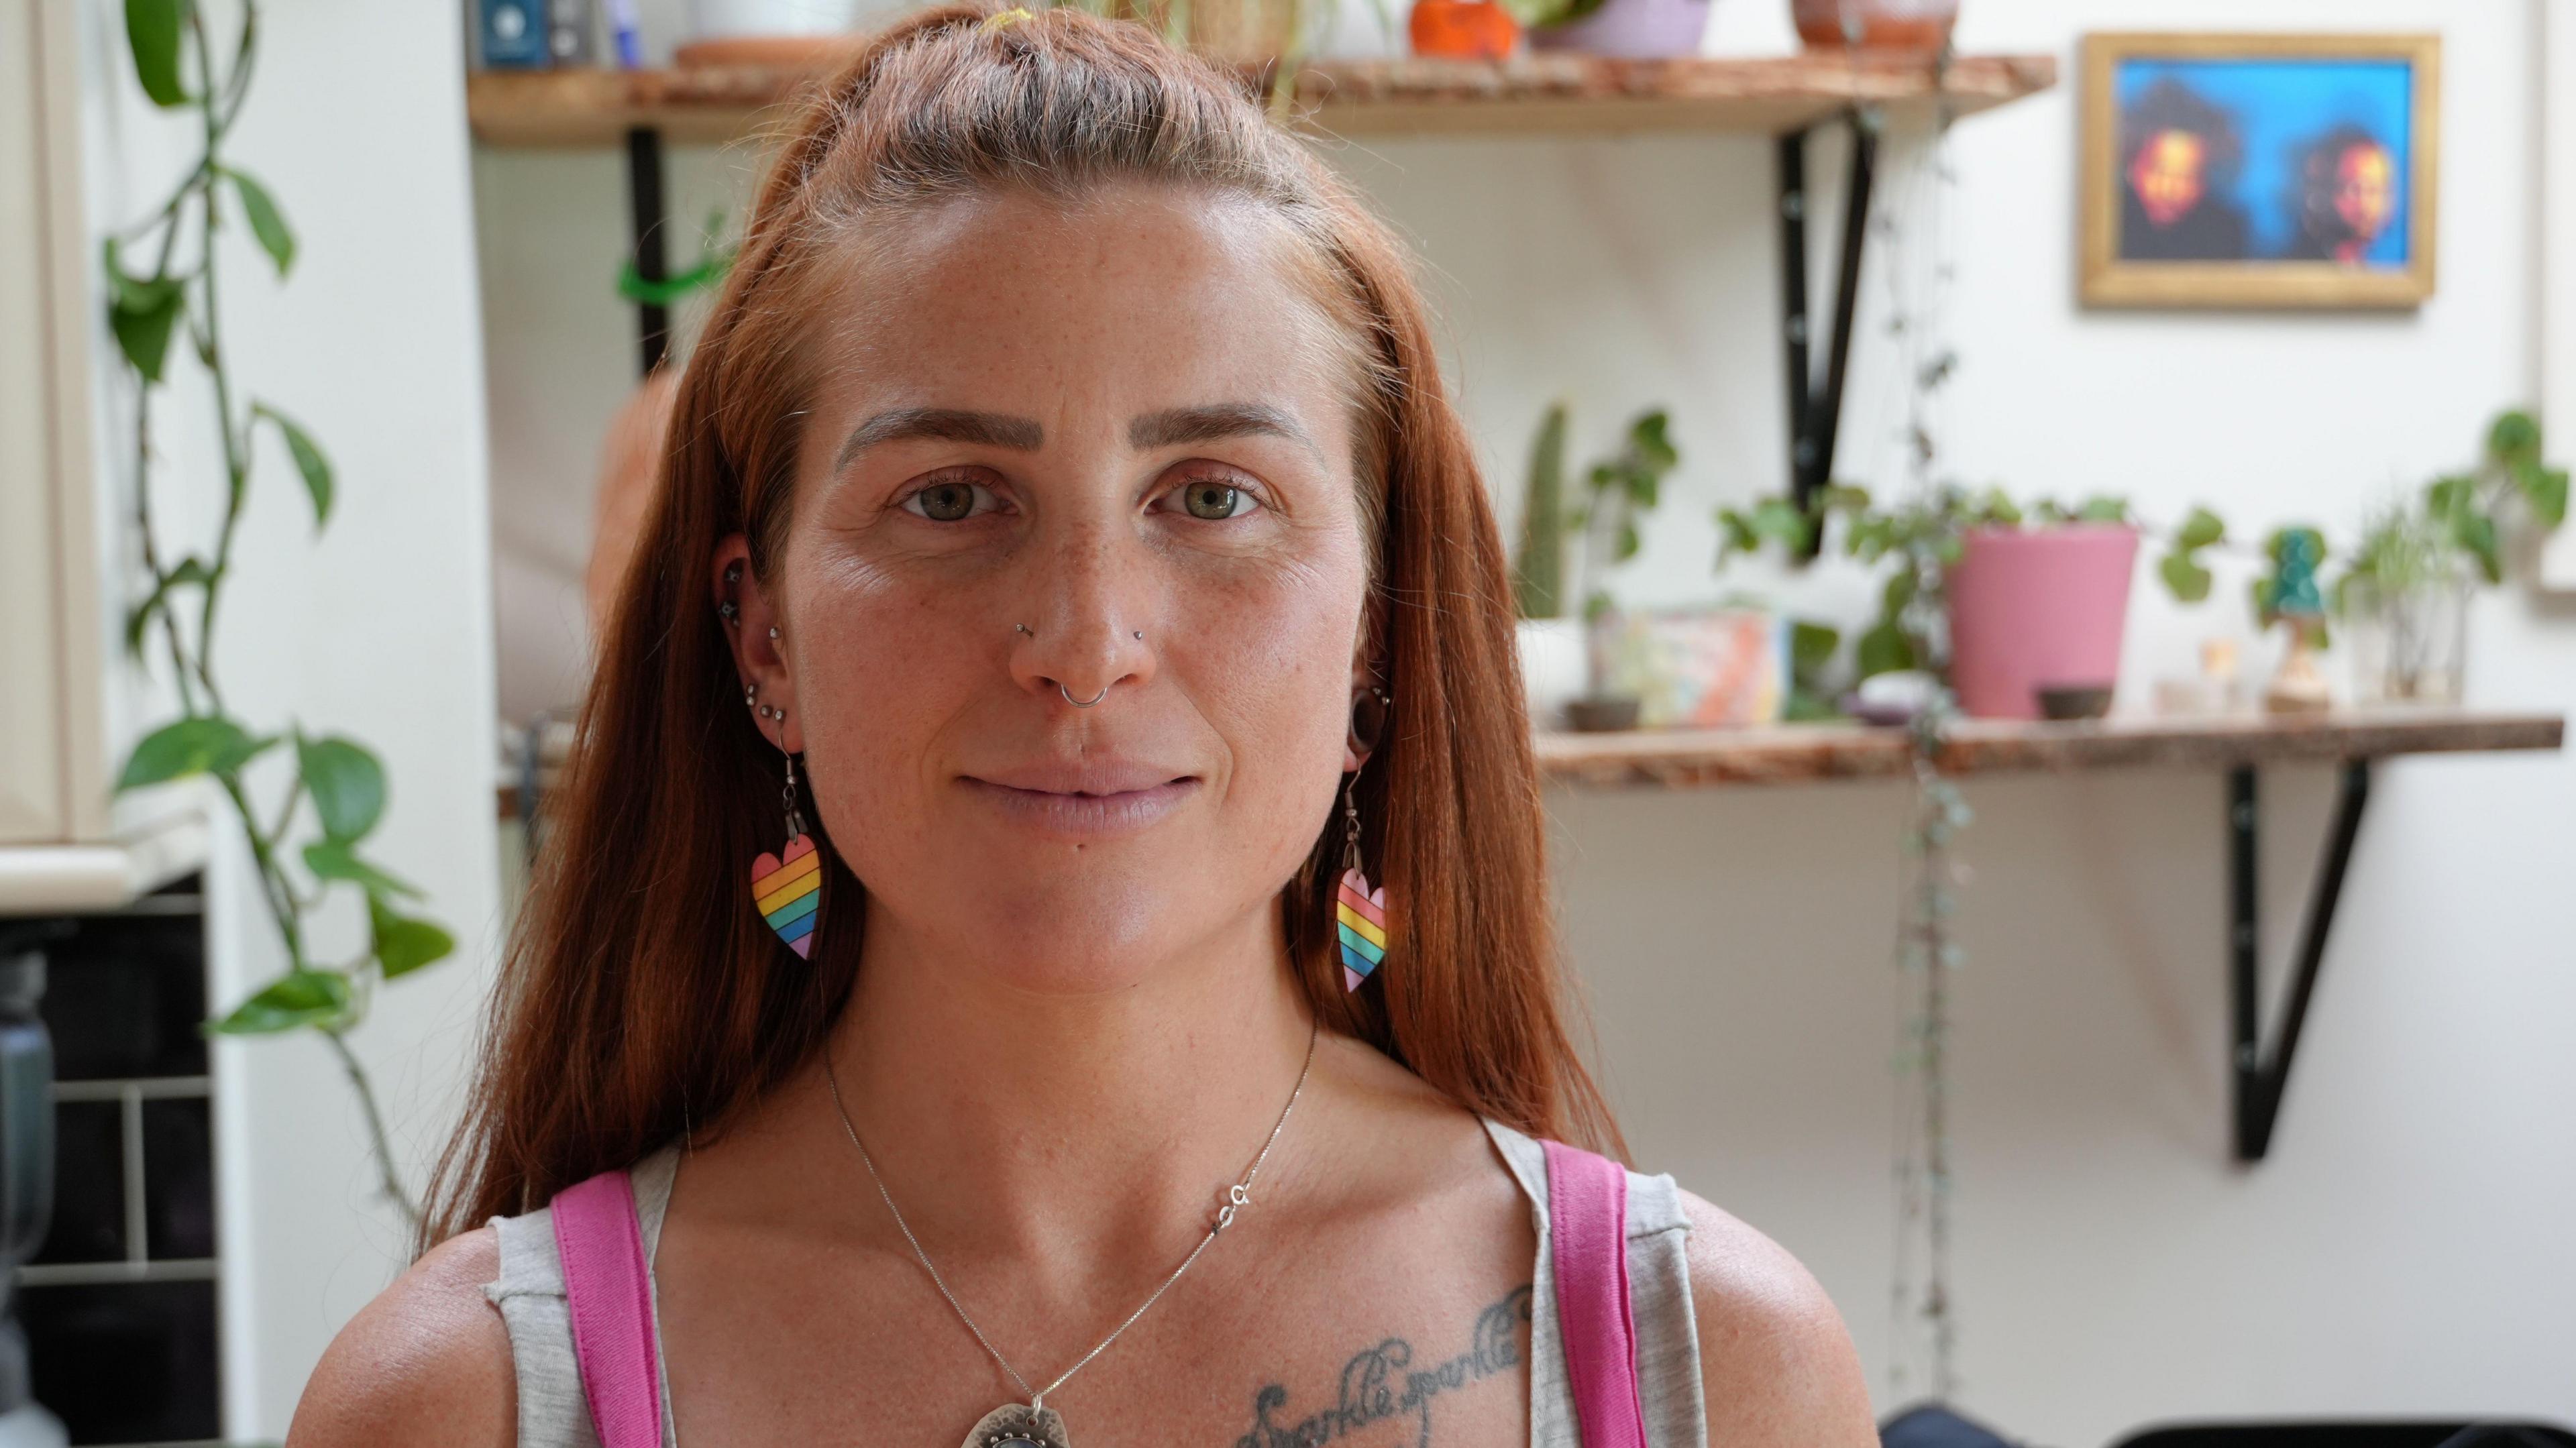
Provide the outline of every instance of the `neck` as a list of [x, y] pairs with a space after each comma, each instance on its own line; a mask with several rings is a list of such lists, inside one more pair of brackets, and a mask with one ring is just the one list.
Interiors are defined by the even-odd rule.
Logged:
[[[1225, 1186], [1239, 1179], [1279, 1117], [1305, 1060], [1312, 1016], [1287, 970], [1274, 912], [1267, 911], [1114, 989], [1079, 995], [1040, 994], [939, 956], [891, 922], [872, 924], [853, 998], [829, 1044], [842, 1103], [895, 1200], [925, 1242], [1062, 1261], [1126, 1249], [1156, 1253], [1205, 1229]], [[858, 1194], [875, 1195], [847, 1141], [837, 1144]]]

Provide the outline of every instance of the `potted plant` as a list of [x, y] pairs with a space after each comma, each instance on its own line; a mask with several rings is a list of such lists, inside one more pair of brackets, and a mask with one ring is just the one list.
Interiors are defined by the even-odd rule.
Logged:
[[1566, 51], [1625, 58], [1666, 58], [1699, 54], [1712, 8], [1711, 0], [1525, 0], [1523, 17], [1533, 49]]
[[1564, 529], [1569, 517], [1563, 495], [1568, 421], [1568, 406], [1561, 401], [1549, 405], [1534, 439], [1525, 484], [1519, 537], [1514, 559], [1518, 654], [1527, 712], [1535, 728], [1559, 726], [1565, 704], [1585, 691], [1586, 671], [1582, 621], [1565, 616]]
[[1959, 0], [1792, 0], [1792, 15], [1802, 42], [1810, 48], [1834, 49], [1855, 48], [1936, 52], [1947, 46], [1958, 15]]
[[[1811, 511], [1783, 498], [1764, 499], [1748, 509], [1720, 508], [1721, 568], [1730, 557], [1774, 543], [1799, 556], [1839, 517], [1843, 551], [1867, 565], [1889, 564], [1876, 619], [1854, 644], [1858, 679], [1916, 669], [1946, 655], [1949, 678], [1967, 712], [1986, 717], [2091, 717], [2106, 710], [2117, 675], [2130, 579], [2140, 531], [2123, 499], [2100, 496], [2069, 507], [2045, 499], [2025, 509], [1997, 488], [1978, 495], [1946, 485], [1896, 509], [1879, 508], [1865, 489], [1837, 485], [1820, 492]], [[1832, 631], [1810, 623], [1794, 645], [1809, 694], [1838, 641]], [[2213, 522], [2196, 516], [2185, 532], [2195, 538]]]
[[[2458, 703], [2464, 674], [2467, 596], [2479, 581], [2496, 584], [2504, 579], [2508, 535], [2545, 535], [2565, 522], [2569, 490], [2569, 472], [2545, 463], [2540, 426], [2527, 412], [2509, 409], [2490, 423], [2477, 468], [2433, 480], [2414, 503], [2391, 506], [2370, 519], [2346, 569], [2327, 595], [2357, 639], [2355, 693], [2360, 702]], [[2283, 606], [2284, 573], [2293, 573], [2291, 551], [2312, 576], [2330, 556], [2324, 535], [2312, 526], [2292, 525], [2273, 531], [2262, 549], [2270, 570], [2254, 584], [2254, 609], [2267, 625], [2291, 617], [2295, 636], [2285, 667], [2298, 664], [2304, 649], [2324, 644], [2324, 604], [2307, 614]], [[2193, 514], [2203, 531], [2183, 538], [2163, 563], [2167, 580], [2187, 602], [2206, 595], [2209, 575], [2194, 560], [2197, 548], [2223, 539], [2223, 524], [2205, 508]]]
[[1619, 608], [1608, 587], [1609, 576], [1641, 550], [1640, 520], [1658, 505], [1662, 479], [1678, 465], [1678, 454], [1668, 437], [1668, 415], [1660, 407], [1638, 415], [1628, 426], [1619, 452], [1589, 468], [1585, 480], [1585, 499], [1574, 519], [1582, 534], [1586, 673], [1585, 695], [1567, 702], [1567, 717], [1574, 728], [1585, 731], [1613, 731], [1635, 727], [1640, 705], [1638, 695], [1612, 689], [1605, 643], [1618, 622]]
[[2366, 525], [2355, 562], [2339, 582], [2335, 599], [2354, 650], [2354, 691], [2356, 703], [2457, 704], [2461, 699], [2465, 660], [2467, 605], [2474, 578], [2470, 562], [2431, 511], [2401, 503], [2389, 505]]

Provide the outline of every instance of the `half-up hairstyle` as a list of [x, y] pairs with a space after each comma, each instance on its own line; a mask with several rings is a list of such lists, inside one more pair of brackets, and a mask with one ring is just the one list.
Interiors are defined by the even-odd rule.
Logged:
[[1328, 824], [1281, 901], [1293, 970], [1323, 1022], [1373, 1044], [1467, 1107], [1527, 1132], [1615, 1150], [1621, 1146], [1602, 1097], [1574, 1051], [1547, 905], [1543, 812], [1518, 679], [1509, 570], [1469, 443], [1441, 383], [1427, 320], [1402, 249], [1303, 144], [1268, 120], [1240, 82], [1133, 25], [1063, 8], [1027, 14], [944, 7], [885, 31], [800, 107], [769, 162], [736, 262], [681, 379], [656, 498], [602, 635], [571, 758], [546, 813], [546, 847], [501, 972], [465, 1117], [441, 1159], [421, 1245], [544, 1202], [564, 1187], [726, 1122], [812, 1058], [850, 994], [861, 951], [864, 887], [828, 849], [814, 958], [797, 960], [748, 907], [748, 862], [774, 830], [780, 759], [749, 718], [705, 570], [722, 538], [745, 533], [755, 573], [768, 574], [787, 526], [798, 429], [813, 384], [807, 327], [835, 263], [927, 201], [1015, 187], [1070, 201], [1111, 182], [1157, 182], [1253, 200], [1286, 221], [1302, 268], [1358, 365], [1361, 508], [1370, 528], [1375, 657], [1394, 702], [1382, 741], [1358, 784], [1367, 855], [1389, 892], [1396, 946], [1371, 988], [1344, 993], [1331, 911], [1341, 824]]

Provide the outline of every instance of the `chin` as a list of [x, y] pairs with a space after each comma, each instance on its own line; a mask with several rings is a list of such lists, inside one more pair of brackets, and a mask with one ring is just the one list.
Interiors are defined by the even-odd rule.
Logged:
[[1064, 872], [1015, 880], [987, 865], [985, 887], [955, 906], [939, 933], [939, 954], [961, 957], [997, 984], [1042, 995], [1081, 996], [1133, 988], [1174, 963], [1200, 953], [1195, 947], [1225, 928], [1222, 917], [1236, 914], [1194, 889], [1186, 867], [1142, 872]]

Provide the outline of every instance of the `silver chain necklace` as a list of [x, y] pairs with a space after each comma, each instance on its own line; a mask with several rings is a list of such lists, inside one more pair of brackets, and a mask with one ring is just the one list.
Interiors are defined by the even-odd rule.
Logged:
[[1207, 1233], [1150, 1295], [1103, 1339], [1042, 1389], [1032, 1389], [964, 1308], [918, 1240], [891, 1195], [846, 1110], [830, 1049], [825, 1052], [826, 1075], [838, 1117], [902, 1236], [940, 1294], [978, 1343], [1029, 1401], [1006, 1403], [984, 1416], [968, 1436], [961, 1448], [1071, 1448], [1060, 1414], [1044, 1406], [1044, 1399], [1107, 1349], [1180, 1279], [1250, 1202], [1251, 1187], [1297, 1104], [1311, 1067], [1320, 1026], [1319, 1019], [1310, 1025], [1310, 1038], [1295, 1086], [1264, 1143], [1240, 1179], [1228, 1188]]

